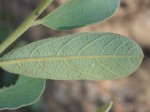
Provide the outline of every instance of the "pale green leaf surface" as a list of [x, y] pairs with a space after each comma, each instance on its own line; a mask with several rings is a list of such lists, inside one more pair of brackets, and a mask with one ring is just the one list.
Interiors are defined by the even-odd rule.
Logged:
[[106, 104], [101, 107], [97, 112], [109, 112], [111, 108], [113, 103], [111, 102], [108, 104]]
[[120, 0], [68, 0], [65, 4], [61, 6], [53, 12], [51, 13], [47, 16], [42, 19], [42, 24], [53, 29], [62, 30], [71, 30], [71, 29], [80, 27], [85, 26], [89, 24], [92, 24], [97, 22], [102, 21], [110, 17], [116, 11], [119, 6]]
[[14, 109], [24, 106], [34, 103], [41, 95], [42, 94], [45, 87], [45, 80], [43, 79], [37, 79], [28, 77], [20, 76], [15, 85], [11, 86], [6, 88], [0, 89], [0, 110], [7, 109]]
[[133, 40], [129, 39], [117, 34], [107, 33], [82, 33], [66, 36], [59, 38], [54, 38], [46, 39], [27, 45], [23, 47], [10, 52], [1, 58], [0, 66], [7, 71], [17, 74], [40, 78], [48, 79], [67, 80], [80, 80], [84, 79], [91, 80], [104, 80], [121, 78], [128, 75], [133, 73], [140, 65], [143, 58], [143, 53], [141, 49]]

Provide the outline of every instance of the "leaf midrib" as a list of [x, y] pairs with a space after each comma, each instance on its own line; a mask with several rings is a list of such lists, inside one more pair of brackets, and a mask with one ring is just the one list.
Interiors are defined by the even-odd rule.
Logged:
[[17, 59], [5, 60], [1, 60], [0, 65], [0, 66], [5, 65], [13, 64], [22, 63], [34, 62], [45, 61], [55, 61], [66, 60], [70, 60], [85, 59], [101, 59], [99, 58], [103, 59], [116, 58], [124, 58], [122, 59], [129, 58], [137, 58], [135, 59], [139, 58], [143, 58], [143, 55], [134, 55], [130, 56], [126, 55], [98, 55], [94, 56], [52, 56], [48, 57], [34, 58], [27, 58]]

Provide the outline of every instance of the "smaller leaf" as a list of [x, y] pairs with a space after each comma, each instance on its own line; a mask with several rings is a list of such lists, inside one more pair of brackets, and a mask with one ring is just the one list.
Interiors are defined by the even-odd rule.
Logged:
[[65, 4], [61, 6], [56, 10], [44, 18], [42, 20], [42, 24], [53, 29], [62, 30], [70, 30], [76, 28], [77, 28], [91, 24], [99, 22], [104, 20], [108, 18], [115, 13], [119, 6], [120, 0], [68, 0]]
[[97, 112], [109, 112], [111, 108], [113, 103], [111, 102], [108, 104], [106, 104], [101, 107], [100, 108]]
[[42, 94], [45, 87], [45, 80], [41, 79], [30, 78], [22, 76], [21, 75], [15, 85], [11, 86], [7, 88], [0, 89], [0, 110], [7, 109], [14, 109], [24, 106], [34, 103], [41, 95]]
[[4, 86], [8, 87], [15, 84], [18, 79], [18, 75], [15, 74], [11, 75], [13, 74], [5, 71], [4, 71], [2, 72], [1, 72], [0, 76], [1, 74], [0, 79], [0, 80], [2, 84], [2, 88]]

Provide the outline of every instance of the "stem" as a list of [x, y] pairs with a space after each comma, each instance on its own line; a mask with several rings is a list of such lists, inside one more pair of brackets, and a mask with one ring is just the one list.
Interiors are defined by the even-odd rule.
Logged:
[[39, 25], [44, 21], [40, 20], [35, 20], [32, 24], [31, 26], [33, 26], [31, 27]]
[[43, 1], [40, 6], [37, 7], [37, 9], [35, 9], [31, 15], [16, 29], [4, 42], [0, 45], [0, 54], [10, 45], [18, 38], [27, 30], [32, 26], [32, 24], [35, 20], [43, 11], [43, 9], [44, 11], [46, 7], [47, 9], [48, 5], [54, 0], [43, 0]]

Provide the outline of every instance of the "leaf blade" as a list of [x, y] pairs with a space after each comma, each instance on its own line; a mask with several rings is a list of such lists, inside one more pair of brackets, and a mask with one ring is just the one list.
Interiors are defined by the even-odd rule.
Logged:
[[111, 108], [113, 103], [111, 102], [108, 104], [106, 104], [101, 107], [100, 108], [97, 112], [109, 112]]
[[[7, 71], [24, 75], [34, 77], [50, 79], [69, 80], [73, 80], [71, 79], [78, 80], [84, 79], [91, 80], [105, 80], [112, 79], [121, 78], [130, 74], [134, 72], [139, 66], [143, 58], [143, 54], [141, 49], [133, 40], [129, 39], [117, 34], [107, 33], [82, 33], [73, 35], [65, 36], [61, 38], [55, 38], [45, 39], [41, 41], [35, 42], [19, 49], [13, 51], [7, 54], [2, 58], [0, 63], [1, 67]], [[22, 72], [20, 68], [24, 70]]]
[[15, 109], [20, 108], [20, 107], [29, 105], [35, 102], [41, 95], [42, 94], [45, 87], [45, 80], [41, 79], [30, 78], [22, 76], [21, 75], [15, 85], [11, 86], [7, 88], [0, 89], [0, 110], [9, 109]]
[[100, 21], [102, 21], [108, 18], [114, 14], [116, 10], [117, 10], [119, 6], [120, 0], [68, 0], [65, 4], [61, 6], [53, 12], [51, 13], [47, 16], [42, 19], [42, 25], [49, 27], [53, 29], [62, 30], [70, 30], [76, 28], [82, 27], [87, 25], [96, 23]]

